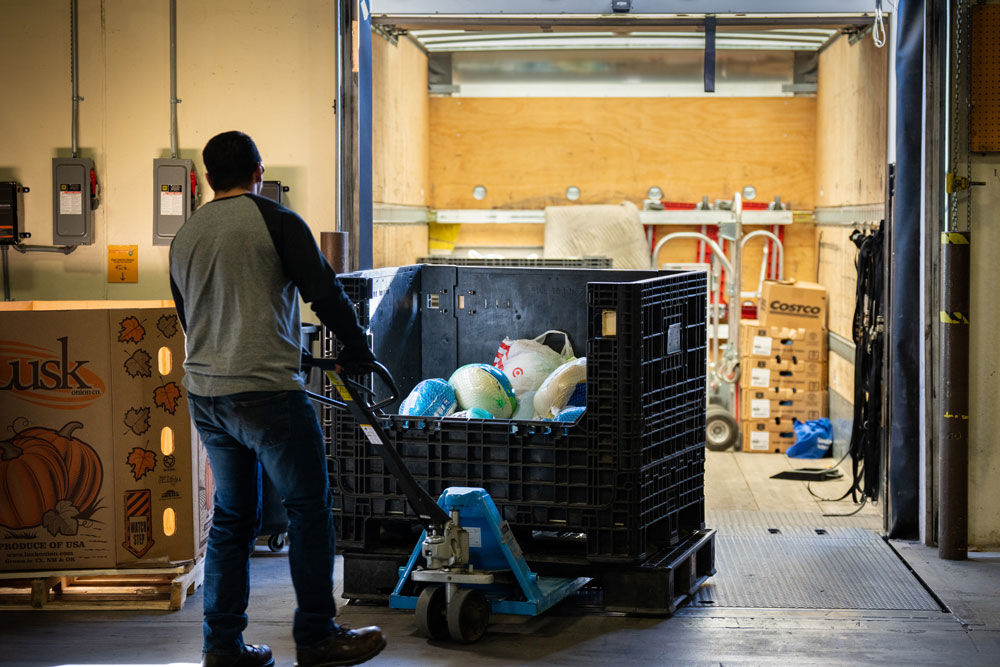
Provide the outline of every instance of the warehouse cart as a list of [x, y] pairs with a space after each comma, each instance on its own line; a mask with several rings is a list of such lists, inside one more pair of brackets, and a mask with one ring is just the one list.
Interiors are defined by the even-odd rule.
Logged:
[[332, 360], [304, 356], [303, 365], [324, 369], [341, 401], [307, 391], [311, 399], [350, 413], [381, 456], [389, 472], [395, 477], [424, 529], [390, 598], [390, 607], [415, 610], [418, 632], [434, 640], [450, 638], [461, 643], [471, 643], [479, 640], [485, 632], [491, 612], [531, 615], [540, 614], [588, 583], [589, 577], [542, 577], [530, 570], [507, 522], [503, 521], [490, 495], [482, 488], [454, 487], [446, 489], [437, 502], [415, 481], [378, 420], [382, 408], [396, 401], [399, 393], [388, 370], [378, 362], [362, 367], [378, 376], [390, 388], [390, 397], [374, 403], [374, 392], [363, 384], [338, 376]]
[[[379, 419], [389, 441], [419, 485], [436, 499], [452, 487], [486, 488], [532, 569], [537, 575], [593, 579], [579, 598], [610, 612], [668, 615], [695, 595], [701, 583], [714, 572], [714, 531], [705, 528], [704, 506], [706, 330], [707, 279], [704, 272], [630, 270], [410, 265], [340, 275], [376, 357], [389, 368], [403, 396], [425, 378], [448, 377], [458, 366], [494, 357], [501, 335], [520, 339], [559, 324], [579, 353], [587, 350], [586, 414], [574, 423], [497, 419], [462, 419], [403, 416], [393, 404]], [[421, 521], [379, 451], [350, 412], [324, 407], [323, 426], [328, 447], [338, 548], [343, 555], [344, 598], [389, 604], [420, 535]], [[328, 329], [323, 336], [323, 357], [336, 357], [339, 343]], [[417, 597], [423, 584], [409, 580], [401, 593]], [[379, 398], [389, 391], [377, 376], [363, 378], [377, 387]], [[340, 398], [331, 385], [323, 393]]]
[[725, 271], [725, 291], [729, 301], [725, 312], [728, 334], [726, 344], [720, 345], [722, 299], [723, 285], [715, 271], [710, 271], [710, 288], [715, 298], [709, 301], [707, 406], [706, 421], [706, 446], [713, 451], [723, 451], [738, 445], [739, 436], [736, 387], [740, 377], [740, 330], [741, 305], [744, 298], [759, 298], [769, 259], [766, 245], [757, 290], [745, 292], [742, 288], [742, 256], [745, 245], [755, 237], [773, 241], [776, 248], [778, 280], [783, 278], [783, 245], [779, 237], [770, 231], [756, 230], [744, 235], [742, 228], [742, 199], [740, 193], [735, 193], [732, 203], [733, 221], [719, 225], [719, 238], [730, 241], [731, 251], [729, 257], [717, 241], [702, 233], [690, 231], [669, 233], [658, 241], [651, 254], [651, 268], [656, 269], [659, 253], [666, 244], [680, 238], [695, 239], [705, 244]]

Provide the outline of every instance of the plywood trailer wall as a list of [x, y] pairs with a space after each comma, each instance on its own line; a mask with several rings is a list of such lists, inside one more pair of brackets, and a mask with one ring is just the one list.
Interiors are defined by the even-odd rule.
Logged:
[[[649, 186], [659, 186], [668, 200], [695, 202], [703, 197], [728, 199], [747, 184], [756, 186], [760, 200], [771, 200], [776, 194], [796, 208], [812, 209], [815, 201], [815, 98], [463, 98], [435, 97], [430, 99], [431, 206], [441, 209], [480, 208], [535, 208], [566, 203], [565, 190], [573, 184], [581, 190], [580, 203], [616, 203], [623, 200], [642, 201]], [[488, 194], [481, 202], [471, 197], [475, 185], [486, 186]]]
[[[884, 201], [886, 153], [886, 101], [887, 67], [885, 50], [879, 50], [869, 38], [851, 45], [847, 37], [841, 37], [820, 54], [817, 106], [816, 177], [817, 207], [834, 209], [847, 206], [880, 205]], [[856, 295], [856, 247], [850, 240], [851, 227], [821, 225], [818, 229], [820, 280], [829, 290], [830, 315], [829, 330], [849, 339]]]
[[[840, 36], [820, 54], [818, 77], [817, 112], [816, 175], [817, 208], [835, 211], [844, 207], [878, 207], [884, 200], [886, 160], [887, 96], [887, 49], [878, 49], [869, 37], [852, 44], [846, 36]], [[852, 324], [856, 301], [857, 276], [855, 262], [859, 251], [849, 237], [856, 227], [839, 225], [819, 225], [817, 229], [818, 244], [819, 282], [828, 288], [829, 326], [831, 333], [852, 341]], [[849, 441], [853, 415], [854, 385], [854, 359], [848, 348], [838, 355], [843, 346], [831, 346], [829, 365], [830, 413], [835, 435], [835, 454]]]
[[850, 340], [852, 336], [852, 326], [856, 300], [857, 275], [856, 268], [857, 248], [849, 237], [855, 229], [849, 226], [820, 225], [817, 229], [817, 241], [819, 258], [818, 281], [828, 288], [828, 326], [830, 330]]
[[[429, 125], [427, 56], [411, 39], [401, 36], [394, 45], [374, 32], [372, 36], [373, 102], [372, 157], [373, 167], [373, 203], [426, 207], [429, 187]], [[378, 267], [411, 264], [428, 253], [428, 224], [375, 223], [373, 230], [373, 266]]]
[[[841, 36], [820, 54], [817, 102], [816, 184], [817, 208], [833, 208], [881, 205], [884, 201], [886, 158], [886, 113], [887, 51], [878, 49], [870, 38], [851, 44], [847, 36]], [[855, 227], [838, 225], [820, 225], [817, 229], [819, 253], [819, 281], [827, 287], [829, 294], [829, 329], [835, 333], [851, 341], [857, 282], [856, 269], [857, 248], [849, 238]], [[853, 401], [853, 365], [850, 360], [831, 358], [831, 390], [848, 402]]]
[[428, 63], [426, 54], [410, 39], [402, 37], [394, 44], [374, 33], [372, 43], [372, 60], [373, 130], [372, 134], [373, 172], [373, 202], [422, 206], [427, 204], [429, 153]]
[[[796, 209], [812, 209], [815, 201], [815, 99], [805, 98], [453, 98], [431, 98], [431, 207], [442, 209], [533, 209], [566, 204], [565, 190], [571, 185], [580, 188], [580, 203], [616, 203], [628, 199], [640, 205], [649, 187], [659, 186], [669, 201], [696, 202], [706, 195], [712, 200], [730, 198], [748, 184], [757, 188], [759, 202], [778, 196]], [[463, 225], [456, 241], [457, 246], [543, 246], [543, 225]], [[786, 228], [786, 275], [815, 281], [816, 256], [814, 227], [807, 223]], [[694, 262], [697, 257], [697, 242], [679, 239], [661, 250], [659, 263]], [[749, 244], [743, 277], [747, 286], [757, 285], [763, 243]], [[658, 226], [656, 237], [675, 231], [697, 231], [698, 227]], [[478, 184], [487, 188], [487, 198], [478, 201], [471, 195]]]
[[869, 37], [851, 45], [847, 36], [841, 36], [820, 54], [816, 114], [816, 207], [835, 207], [880, 203], [884, 200], [886, 151], [886, 98], [887, 72], [886, 49], [878, 49]]

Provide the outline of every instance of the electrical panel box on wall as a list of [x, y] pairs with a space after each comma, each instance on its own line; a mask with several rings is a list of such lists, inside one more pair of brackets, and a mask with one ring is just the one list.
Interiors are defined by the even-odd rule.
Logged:
[[93, 160], [89, 158], [52, 158], [53, 188], [53, 243], [69, 245], [89, 245], [93, 243], [93, 229], [92, 202], [94, 182], [93, 172], [94, 168]]
[[280, 204], [281, 202], [281, 190], [279, 181], [263, 181], [260, 193], [261, 196], [268, 198]]
[[194, 192], [193, 161], [186, 159], [154, 159], [154, 197], [153, 226], [153, 245], [169, 245], [177, 232], [194, 210]]
[[0, 245], [18, 244], [22, 237], [24, 219], [23, 196], [24, 189], [18, 182], [9, 181], [0, 183]]
[[270, 199], [280, 204], [284, 204], [283, 199], [283, 193], [288, 192], [290, 187], [286, 186], [283, 186], [281, 181], [275, 180], [267, 180], [262, 183], [260, 195]]

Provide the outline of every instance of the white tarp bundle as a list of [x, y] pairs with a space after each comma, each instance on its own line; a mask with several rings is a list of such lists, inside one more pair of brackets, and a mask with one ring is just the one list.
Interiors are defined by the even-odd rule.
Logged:
[[619, 269], [648, 269], [650, 265], [650, 250], [636, 205], [626, 201], [619, 205], [579, 205], [546, 207], [544, 254], [545, 258], [574, 258], [592, 256], [608, 257], [612, 259], [612, 267]]

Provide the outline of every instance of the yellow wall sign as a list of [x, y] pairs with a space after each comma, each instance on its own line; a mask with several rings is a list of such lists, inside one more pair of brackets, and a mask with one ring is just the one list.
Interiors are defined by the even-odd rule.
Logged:
[[108, 283], [138, 283], [138, 245], [108, 245]]

